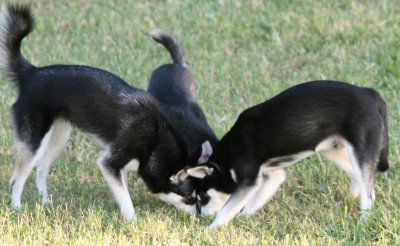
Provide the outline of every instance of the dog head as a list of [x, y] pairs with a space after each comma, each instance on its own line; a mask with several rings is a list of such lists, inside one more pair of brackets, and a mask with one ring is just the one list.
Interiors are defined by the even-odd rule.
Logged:
[[[168, 177], [164, 177], [168, 179], [168, 184], [164, 185], [160, 185], [163, 187], [162, 191], [155, 194], [162, 200], [172, 205], [181, 210], [194, 214], [196, 214], [196, 204], [198, 207], [198, 201], [195, 190], [197, 182], [195, 179], [187, 178], [191, 175], [194, 175], [199, 178], [204, 177], [199, 172], [206, 171], [207, 173], [207, 170], [200, 167], [193, 170], [191, 170], [191, 166], [187, 166], [181, 170], [170, 173]], [[207, 140], [203, 148], [200, 158], [196, 161], [199, 163], [203, 163], [208, 160], [209, 156], [211, 155], [212, 149], [210, 144]], [[165, 182], [164, 180], [160, 180], [160, 184]], [[187, 174], [187, 170], [189, 170], [190, 175]], [[166, 172], [164, 175], [168, 175]]]
[[228, 199], [229, 195], [232, 191], [231, 179], [224, 176], [219, 166], [215, 163], [208, 161], [209, 158], [212, 154], [212, 148], [208, 141], [202, 144], [202, 152], [198, 162], [199, 165], [191, 167], [187, 167], [181, 170], [170, 178], [172, 184], [178, 187], [186, 189], [190, 186], [191, 196], [191, 200], [197, 207], [197, 214], [200, 210], [203, 215], [215, 215], [221, 209]]

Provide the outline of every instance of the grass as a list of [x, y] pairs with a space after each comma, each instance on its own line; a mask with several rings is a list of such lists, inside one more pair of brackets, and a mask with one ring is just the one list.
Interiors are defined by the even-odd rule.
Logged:
[[400, 124], [400, 5], [395, 1], [386, 0], [354, 1], [310, 1], [263, 1], [259, 0], [245, 1], [191, 1], [187, 0], [141, 1], [76, 0], [70, 1], [34, 1], [33, 8], [37, 22], [35, 30], [23, 44], [23, 54], [36, 65], [46, 65], [55, 63], [84, 64], [103, 68], [118, 74], [135, 87], [146, 88], [150, 74], [159, 65], [170, 62], [167, 51], [142, 34], [156, 27], [172, 32], [179, 38], [186, 52], [187, 62], [197, 80], [199, 101], [205, 110], [211, 124], [220, 137], [230, 128], [242, 110], [267, 99], [285, 89], [301, 82], [319, 79], [336, 79], [374, 88], [384, 96], [389, 106], [390, 142], [390, 163], [389, 180], [379, 173], [376, 177], [376, 200], [373, 213], [366, 224], [358, 221], [358, 201], [349, 197], [349, 179], [337, 168], [318, 156], [306, 160], [288, 169], [288, 179], [271, 202], [252, 218], [237, 218], [225, 228], [214, 232], [206, 228], [212, 221], [211, 217], [198, 219], [179, 211], [159, 201], [151, 195], [137, 175], [130, 175], [131, 194], [138, 219], [128, 223], [122, 219], [107, 187], [95, 163], [97, 148], [76, 131], [63, 154], [56, 162], [49, 177], [49, 189], [53, 199], [53, 205], [45, 206], [40, 204], [34, 184], [34, 174], [29, 178], [23, 196], [24, 207], [20, 212], [10, 209], [10, 195], [7, 188], [12, 173], [14, 160], [9, 109], [16, 97], [15, 88], [3, 78], [0, 85], [0, 243], [33, 245], [42, 244], [62, 244], [207, 245], [242, 245], [246, 244], [283, 245], [400, 245], [400, 239]]

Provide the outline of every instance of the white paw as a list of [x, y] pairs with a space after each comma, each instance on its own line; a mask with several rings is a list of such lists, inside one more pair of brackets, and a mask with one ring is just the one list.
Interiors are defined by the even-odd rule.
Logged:
[[228, 223], [226, 222], [215, 220], [209, 227], [210, 230], [215, 230], [221, 227], [222, 226], [226, 225]]
[[48, 195], [46, 196], [42, 196], [42, 198], [41, 199], [43, 204], [47, 205], [52, 203], [52, 202]]
[[220, 225], [214, 222], [209, 226], [210, 231], [211, 229], [212, 231], [217, 229]]
[[135, 217], [135, 213], [134, 210], [130, 210], [132, 211], [121, 211], [122, 214], [125, 219], [129, 221], [134, 220], [136, 216]]
[[21, 208], [21, 202], [13, 201], [12, 202], [11, 207], [15, 210], [20, 210]]
[[362, 210], [361, 213], [360, 217], [360, 221], [364, 222], [365, 223], [367, 222], [368, 216], [369, 216], [371, 211], [369, 210]]

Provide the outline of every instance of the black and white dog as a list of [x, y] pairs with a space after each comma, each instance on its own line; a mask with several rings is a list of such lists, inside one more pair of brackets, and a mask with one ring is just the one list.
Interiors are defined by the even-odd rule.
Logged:
[[[104, 70], [85, 66], [73, 65], [55, 65], [43, 67], [37, 67], [28, 62], [20, 52], [21, 41], [32, 31], [34, 22], [29, 5], [8, 4], [2, 6], [0, 14], [0, 67], [18, 87], [19, 96], [12, 108], [13, 123], [15, 132], [15, 142], [17, 154], [17, 160], [14, 172], [9, 184], [12, 192], [12, 206], [18, 209], [21, 205], [21, 197], [24, 185], [33, 168], [37, 167], [37, 189], [44, 202], [49, 202], [46, 181], [51, 164], [61, 152], [69, 137], [73, 125], [83, 132], [92, 137], [102, 146], [104, 151], [97, 163], [117, 202], [123, 215], [129, 219], [134, 218], [135, 213], [128, 190], [127, 171], [136, 170], [152, 192], [157, 194], [180, 209], [194, 213], [196, 209], [194, 204], [188, 202], [192, 197], [192, 190], [185, 189], [185, 185], [179, 186], [170, 182], [170, 177], [190, 163], [184, 141], [162, 114], [156, 100], [148, 93], [130, 86], [120, 78]], [[173, 193], [176, 199], [165, 199], [165, 195]]]
[[333, 81], [315, 81], [297, 85], [285, 91], [265, 102], [250, 108], [241, 113], [237, 121], [231, 129], [216, 145], [213, 153], [204, 165], [183, 170], [176, 175], [173, 183], [177, 183], [187, 180], [189, 176], [197, 178], [197, 193], [204, 193], [211, 189], [232, 194], [210, 227], [214, 228], [227, 223], [239, 213], [252, 215], [265, 204], [274, 194], [285, 179], [285, 168], [313, 154], [318, 152], [337, 165], [351, 177], [351, 194], [355, 197], [360, 196], [361, 218], [372, 208], [374, 197], [374, 174], [376, 170], [383, 171], [388, 170], [388, 135], [386, 105], [381, 96], [373, 89], [354, 86], [346, 83]]
[[[159, 102], [160, 108], [164, 116], [181, 136], [183, 139], [187, 148], [189, 159], [189, 163], [196, 163], [201, 164], [207, 161], [212, 152], [212, 147], [217, 143], [218, 139], [210, 126], [204, 113], [199, 104], [197, 103], [195, 94], [196, 88], [194, 77], [191, 72], [187, 67], [184, 58], [184, 53], [178, 41], [170, 34], [157, 28], [147, 34], [161, 44], [169, 51], [173, 64], [166, 64], [161, 66], [154, 71], [151, 76], [148, 88], [148, 92]], [[198, 201], [194, 195], [191, 202], [197, 202], [208, 203], [208, 195], [204, 194]], [[210, 211], [206, 208], [217, 208], [216, 204], [208, 204], [210, 205], [203, 209], [203, 214], [215, 213], [215, 211]], [[170, 200], [175, 196], [179, 199], [173, 192], [168, 195]]]
[[164, 116], [179, 133], [183, 138], [188, 149], [189, 156], [192, 160], [191, 163], [197, 162], [203, 163], [209, 158], [204, 154], [211, 154], [202, 152], [201, 146], [204, 143], [213, 147], [218, 140], [212, 129], [209, 125], [206, 117], [200, 106], [196, 101], [195, 93], [196, 89], [195, 81], [193, 75], [187, 67], [184, 60], [183, 51], [178, 42], [173, 36], [166, 32], [161, 30], [153, 30], [147, 34], [156, 41], [162, 44], [169, 52], [174, 64], [166, 64], [161, 66], [154, 71], [151, 76], [148, 88], [148, 92], [156, 98], [160, 105], [161, 110]]

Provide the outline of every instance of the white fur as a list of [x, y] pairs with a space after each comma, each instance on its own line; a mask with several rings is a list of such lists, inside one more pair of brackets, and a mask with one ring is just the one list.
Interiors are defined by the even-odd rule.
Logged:
[[31, 171], [33, 167], [30, 167], [31, 161], [33, 159], [33, 155], [29, 148], [24, 143], [19, 141], [15, 137], [16, 141], [15, 144], [15, 148], [17, 155], [14, 172], [12, 177], [9, 182], [9, 187], [12, 193], [12, 199], [11, 203], [13, 208], [19, 209], [21, 205], [21, 197], [23, 189], [24, 184]]
[[202, 164], [206, 162], [209, 158], [212, 155], [213, 151], [212, 147], [209, 141], [207, 139], [202, 145], [202, 152], [200, 158], [198, 160], [198, 164]]
[[[306, 151], [287, 156], [273, 158], [269, 160], [261, 166], [260, 173], [257, 178], [256, 184], [250, 187], [243, 187], [232, 194], [228, 201], [221, 210], [212, 224], [210, 225], [210, 229], [214, 229], [227, 223], [244, 207], [243, 214], [252, 215], [268, 201], [272, 197], [286, 177], [285, 173], [281, 168], [287, 167], [317, 152], [321, 152], [325, 157], [333, 162], [345, 171], [350, 177], [352, 181], [351, 193], [355, 196], [360, 195], [361, 219], [365, 218], [367, 212], [372, 208], [372, 204], [375, 197], [373, 186], [373, 172], [369, 170], [362, 171], [354, 152], [353, 146], [343, 138], [336, 136], [332, 136], [322, 141], [315, 149], [315, 151]], [[269, 166], [272, 162], [282, 160], [287, 157], [294, 159], [289, 161], [283, 162], [278, 166], [274, 167]], [[236, 173], [231, 168], [230, 171], [233, 181], [236, 179]], [[214, 209], [210, 206], [206, 209], [218, 211], [217, 204]], [[267, 176], [263, 182], [263, 175]]]
[[127, 190], [128, 188], [128, 173], [132, 171], [136, 173], [139, 167], [139, 161], [136, 159], [132, 159], [128, 164], [124, 166], [124, 168], [120, 170], [123, 183], [124, 187], [125, 186]]
[[365, 185], [364, 180], [360, 166], [356, 157], [354, 153], [353, 146], [352, 148], [351, 144], [344, 140], [344, 144], [351, 162], [353, 170], [354, 177], [359, 186], [360, 198], [361, 219], [364, 219], [367, 212], [372, 209], [372, 200], [370, 196], [369, 196], [367, 192], [367, 188]]
[[222, 208], [229, 198], [230, 195], [219, 191], [214, 190], [216, 189], [211, 189], [207, 191], [207, 193], [210, 198], [210, 200], [206, 205], [201, 208], [203, 216], [204, 215], [214, 215], [218, 213]]
[[246, 215], [252, 215], [272, 198], [279, 188], [281, 184], [285, 181], [286, 177], [285, 171], [282, 169], [275, 170], [265, 173], [261, 174], [265, 177], [258, 191], [254, 195], [246, 204], [242, 213]]
[[332, 147], [333, 149], [336, 144], [338, 147], [343, 146], [343, 140], [341, 137], [337, 136], [332, 136], [330, 137], [329, 137], [320, 142], [315, 149], [315, 152], [319, 152], [328, 150], [332, 150]]
[[64, 148], [66, 143], [69, 138], [72, 128], [69, 122], [64, 120], [58, 119], [53, 124], [50, 131], [51, 135], [49, 141], [46, 151], [43, 157], [37, 165], [37, 180], [36, 178], [37, 188], [39, 193], [42, 197], [43, 202], [46, 203], [50, 202], [48, 195], [47, 188], [47, 178], [51, 166], [53, 161], [57, 158]]
[[239, 213], [260, 188], [261, 182], [260, 177], [258, 177], [254, 185], [249, 187], [244, 187], [240, 188], [234, 192], [221, 210], [218, 214], [216, 218], [209, 228], [211, 229], [215, 229], [220, 226], [227, 224], [230, 220], [234, 218], [235, 215]]
[[21, 206], [21, 197], [26, 180], [30, 174], [33, 168], [41, 161], [42, 161], [46, 154], [50, 141], [53, 129], [52, 126], [49, 131], [45, 135], [42, 140], [40, 146], [34, 155], [32, 159], [28, 162], [22, 163], [16, 166], [12, 177], [10, 181], [10, 185], [12, 185], [12, 207], [19, 209]]
[[232, 169], [229, 170], [233, 181], [236, 183], [238, 182], [237, 179], [236, 173], [235, 173], [234, 169], [230, 168]]
[[321, 153], [325, 158], [329, 160], [340, 168], [347, 173], [351, 180], [350, 194], [355, 198], [359, 197], [360, 190], [359, 192], [359, 186], [356, 180], [356, 174], [354, 173], [353, 166], [351, 161], [347, 150], [345, 147], [340, 147], [342, 148], [326, 150], [321, 151]]
[[129, 163], [125, 165], [123, 169], [130, 172], [130, 171], [137, 172], [137, 171], [139, 167], [139, 161], [136, 159], [132, 159]]
[[[110, 154], [109, 147], [106, 147], [102, 154], [98, 159], [97, 164], [99, 167], [116, 201], [119, 206], [121, 212], [124, 217], [129, 220], [134, 219], [135, 213], [131, 199], [126, 185], [123, 180], [119, 180], [105, 167], [105, 163], [106, 159]], [[125, 174], [120, 175], [123, 177]]]
[[[186, 171], [188, 175], [193, 177], [202, 179], [203, 178], [207, 176], [212, 174], [214, 170], [213, 168], [210, 168], [206, 166], [198, 166], [186, 170]], [[184, 179], [179, 179], [182, 181], [188, 177], [186, 175]]]
[[194, 204], [193, 205], [189, 205], [183, 202], [183, 197], [175, 193], [169, 192], [171, 193], [160, 193], [156, 194], [161, 200], [170, 204], [174, 206], [178, 209], [192, 214], [196, 214], [196, 208]]

